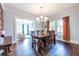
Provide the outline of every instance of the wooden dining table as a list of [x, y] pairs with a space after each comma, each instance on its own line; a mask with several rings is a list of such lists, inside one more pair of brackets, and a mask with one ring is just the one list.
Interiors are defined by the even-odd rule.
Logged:
[[9, 48], [10, 50], [10, 46], [13, 44], [0, 44], [0, 50], [4, 50], [4, 54], [2, 55], [7, 56], [10, 51]]
[[[41, 52], [42, 46], [41, 42], [43, 41], [41, 40], [46, 40], [46, 38], [52, 36], [50, 35], [44, 34], [42, 35], [41, 33], [40, 35], [36, 35], [32, 36], [33, 38], [38, 39], [38, 48], [36, 52], [39, 53], [37, 52]], [[55, 43], [55, 40], [54, 41]]]
[[3, 55], [6, 56], [10, 53], [8, 52], [12, 52], [10, 51], [10, 47], [12, 44], [11, 36], [6, 36], [5, 35], [4, 40], [2, 44], [0, 44], [0, 50], [4, 50]]

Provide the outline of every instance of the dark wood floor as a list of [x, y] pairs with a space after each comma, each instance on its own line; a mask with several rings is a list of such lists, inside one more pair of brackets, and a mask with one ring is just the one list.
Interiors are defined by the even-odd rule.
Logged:
[[32, 37], [28, 37], [28, 38], [22, 41], [23, 40], [19, 40], [16, 45], [16, 46], [13, 51], [8, 55], [11, 56], [35, 56], [35, 54], [33, 50], [31, 45], [32, 45], [31, 41], [32, 43], [31, 38]]
[[[48, 50], [43, 50], [41, 56], [79, 56], [79, 45], [68, 43], [60, 41], [56, 41], [56, 44], [51, 46], [53, 47], [52, 48]], [[23, 41], [19, 41], [16, 45], [17, 46], [13, 49], [15, 50], [11, 50], [13, 51], [8, 55], [11, 56], [37, 56], [37, 55], [32, 48], [31, 44], [32, 40], [31, 42], [31, 37], [29, 37]]]
[[79, 56], [79, 45], [68, 43], [60, 41], [57, 41], [56, 45], [52, 47], [47, 55], [48, 56]]

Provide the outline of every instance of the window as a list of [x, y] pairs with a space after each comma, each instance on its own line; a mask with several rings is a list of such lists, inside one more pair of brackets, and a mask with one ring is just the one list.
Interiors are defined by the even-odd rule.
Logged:
[[55, 22], [57, 21], [51, 21], [50, 24], [50, 30], [55, 30]]
[[57, 21], [57, 33], [58, 35], [62, 35], [63, 33], [63, 23], [62, 19], [61, 19]]
[[34, 26], [32, 21], [20, 19], [16, 19], [17, 27], [17, 33], [22, 33], [26, 35], [29, 35], [31, 30], [31, 28], [32, 30]]

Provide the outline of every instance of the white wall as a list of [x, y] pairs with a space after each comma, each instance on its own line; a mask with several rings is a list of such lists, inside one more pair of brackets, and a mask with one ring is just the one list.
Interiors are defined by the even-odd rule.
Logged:
[[[18, 10], [14, 9], [12, 9], [4, 8], [4, 26], [5, 32], [6, 34], [4, 35], [8, 35], [12, 36], [12, 38], [13, 42], [14, 42], [16, 38], [15, 39], [16, 34], [15, 36], [16, 32], [15, 34], [16, 29], [16, 25], [15, 27], [16, 24], [15, 21], [15, 17], [21, 19], [28, 19], [33, 21], [34, 20], [35, 21], [34, 18], [35, 20], [34, 16], [28, 14]], [[74, 42], [79, 43], [79, 26], [78, 28], [79, 22], [79, 7], [73, 7], [71, 8], [70, 8], [61, 12], [58, 13], [54, 16], [57, 17], [58, 17], [58, 19], [62, 18], [64, 16], [70, 16], [69, 23], [70, 21], [70, 32], [71, 40], [70, 38], [71, 42], [72, 42], [76, 43]], [[34, 23], [36, 23], [35, 26], [36, 29], [40, 29], [39, 23], [37, 22]], [[37, 26], [37, 24], [38, 24], [38, 25]]]
[[26, 19], [32, 21], [33, 21], [35, 30], [38, 30], [43, 29], [43, 25], [41, 28], [40, 24], [41, 26], [41, 23], [36, 21], [35, 16], [33, 16], [31, 15], [16, 9], [10, 8], [6, 7], [8, 8], [4, 8], [4, 23], [5, 35], [8, 36], [12, 36], [12, 39], [13, 43], [16, 42], [17, 38], [16, 25], [16, 19]]
[[73, 7], [58, 13], [56, 15], [58, 18], [59, 19], [63, 17], [64, 16], [69, 16], [70, 17], [69, 21], [70, 25], [70, 42], [74, 43], [79, 44], [79, 6], [75, 7]]
[[16, 18], [26, 19], [30, 20], [34, 20], [34, 16], [30, 15], [26, 13], [24, 13], [21, 11], [14, 9], [9, 9], [5, 8], [4, 11], [4, 25], [5, 35], [8, 36], [12, 36], [12, 41], [13, 43], [16, 42]]

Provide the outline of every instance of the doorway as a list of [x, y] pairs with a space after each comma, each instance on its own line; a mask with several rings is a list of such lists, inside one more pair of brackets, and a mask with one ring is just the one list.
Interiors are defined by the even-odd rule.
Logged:
[[[33, 22], [25, 19], [16, 19], [16, 30], [17, 38], [19, 41], [18, 37], [20, 36], [21, 37], [22, 36], [26, 39], [28, 39], [29, 35], [30, 36], [32, 25]], [[19, 34], [20, 34], [20, 35], [19, 36]]]

